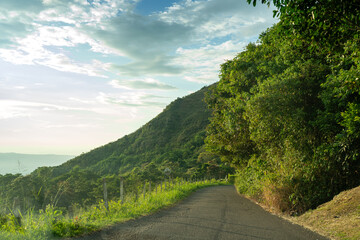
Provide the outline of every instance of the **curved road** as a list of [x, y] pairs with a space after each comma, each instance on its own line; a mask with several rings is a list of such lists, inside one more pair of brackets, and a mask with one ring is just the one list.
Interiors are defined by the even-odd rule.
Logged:
[[328, 239], [317, 234], [284, 220], [265, 211], [259, 206], [237, 194], [234, 186], [217, 186], [215, 187], [205, 188], [198, 191], [185, 200], [173, 207], [149, 216], [119, 224], [113, 227], [78, 239], [87, 240], [111, 240], [120, 239], [137, 240], [158, 239], [162, 240], [177, 239], [218, 240], [222, 239], [261, 240], [269, 239], [278, 240], [323, 240]]

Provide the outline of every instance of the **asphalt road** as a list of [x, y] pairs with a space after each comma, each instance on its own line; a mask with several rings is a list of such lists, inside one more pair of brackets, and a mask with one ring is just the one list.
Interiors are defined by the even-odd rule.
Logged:
[[179, 239], [196, 239], [213, 240], [228, 239], [261, 240], [265, 239], [284, 240], [325, 240], [326, 238], [319, 235], [266, 212], [258, 205], [238, 195], [233, 186], [217, 186], [199, 190], [188, 198], [175, 206], [152, 215], [120, 224], [113, 227], [78, 239], [87, 240], [95, 240], [99, 239], [104, 240], [143, 240], [158, 239], [162, 240]]

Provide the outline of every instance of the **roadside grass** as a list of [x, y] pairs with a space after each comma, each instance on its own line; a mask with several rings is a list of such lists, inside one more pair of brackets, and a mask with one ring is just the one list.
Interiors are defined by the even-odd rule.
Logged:
[[296, 224], [301, 225], [315, 232], [334, 240], [360, 240], [360, 186], [343, 192], [334, 197], [333, 200], [323, 204], [313, 210], [309, 210], [299, 216], [290, 216], [291, 212], [281, 211], [281, 207], [283, 199], [282, 197], [272, 195], [268, 196], [264, 196], [258, 193], [265, 187], [261, 185], [259, 181], [260, 177], [248, 177], [253, 176], [253, 172], [249, 172], [250, 175], [239, 179], [235, 174], [228, 179], [234, 183], [238, 192], [258, 204], [265, 210]]
[[320, 206], [315, 210], [311, 210], [298, 217], [292, 217], [290, 220], [296, 223], [304, 226], [323, 235], [336, 240], [360, 240], [360, 186], [349, 190], [345, 191], [332, 198], [334, 199]]
[[122, 204], [121, 201], [109, 201], [109, 210], [107, 210], [103, 201], [98, 204], [85, 209], [80, 208], [76, 209], [73, 215], [65, 214], [60, 210], [48, 205], [45, 211], [41, 210], [37, 212], [33, 210], [28, 210], [25, 214], [21, 215], [21, 225], [17, 224], [16, 218], [11, 214], [0, 216], [0, 239], [4, 240], [56, 239], [78, 236], [96, 231], [112, 225], [142, 216], [148, 215], [157, 211], [165, 207], [170, 206], [188, 196], [193, 192], [201, 188], [218, 185], [225, 185], [225, 182], [212, 180], [212, 181], [192, 183], [187, 183], [180, 185], [174, 185], [165, 191], [153, 191], [146, 194], [144, 199], [143, 195], [139, 195], [137, 199], [133, 196], [128, 196]]

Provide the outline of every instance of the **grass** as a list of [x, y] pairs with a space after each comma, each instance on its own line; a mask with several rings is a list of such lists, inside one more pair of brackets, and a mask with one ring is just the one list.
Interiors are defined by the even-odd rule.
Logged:
[[281, 210], [286, 208], [282, 208], [282, 197], [274, 197], [273, 193], [266, 195], [269, 189], [265, 189], [265, 196], [257, 195], [260, 190], [255, 188], [258, 186], [262, 186], [255, 180], [246, 182], [243, 178], [235, 177], [230, 179], [236, 183], [237, 190], [253, 201], [257, 203], [267, 211], [286, 219], [292, 222], [303, 226], [322, 235], [334, 240], [360, 240], [360, 186], [341, 193], [334, 197], [333, 200], [326, 203], [313, 210], [310, 210], [299, 216], [290, 216], [290, 212], [282, 212]]
[[291, 219], [293, 221], [332, 239], [339, 240], [360, 240], [360, 185], [359, 187], [343, 192], [333, 198], [333, 200], [318, 207], [317, 209], [309, 211], [302, 215]]
[[123, 204], [121, 201], [110, 201], [108, 212], [103, 201], [98, 204], [87, 209], [78, 208], [74, 215], [70, 216], [51, 206], [47, 206], [46, 210], [37, 212], [30, 210], [25, 214], [21, 216], [21, 225], [16, 224], [16, 218], [11, 214], [0, 217], [0, 239], [6, 240], [41, 239], [59, 239], [65, 237], [73, 237], [96, 231], [109, 226], [135, 218], [153, 213], [162, 208], [172, 205], [188, 196], [189, 194], [198, 189], [210, 186], [225, 184], [226, 183], [213, 180], [202, 183], [189, 183], [173, 186], [165, 191], [159, 191], [146, 194], [145, 198], [141, 195], [136, 201], [135, 196], [129, 196]]

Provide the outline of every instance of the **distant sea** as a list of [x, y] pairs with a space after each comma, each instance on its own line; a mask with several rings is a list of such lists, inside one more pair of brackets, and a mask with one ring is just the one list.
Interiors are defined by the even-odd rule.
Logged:
[[29, 154], [7, 153], [0, 153], [0, 174], [4, 175], [8, 173], [15, 174], [20, 173], [25, 175], [30, 173], [39, 167], [46, 166], [56, 166], [61, 164], [75, 157], [74, 156], [64, 155], [39, 154]]

